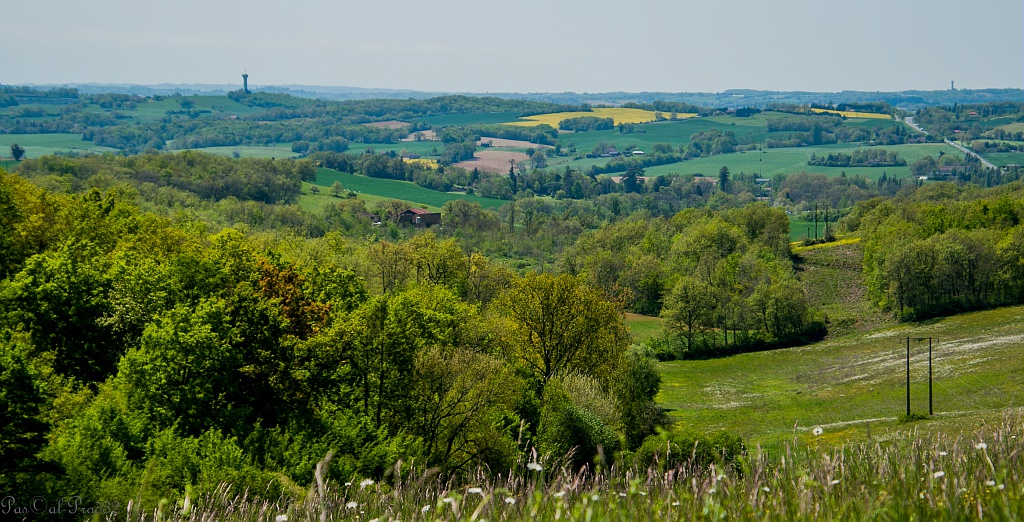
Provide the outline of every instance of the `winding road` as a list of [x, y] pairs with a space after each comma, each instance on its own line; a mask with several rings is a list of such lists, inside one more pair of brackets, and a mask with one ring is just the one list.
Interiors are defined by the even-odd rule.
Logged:
[[[981, 156], [959, 144], [951, 140], [945, 139], [944, 142], [949, 145], [959, 150], [969, 156], [976, 157], [986, 168], [995, 169], [998, 167]], [[917, 124], [911, 116], [906, 116], [904, 122], [916, 130], [925, 134], [929, 134], [921, 126]]]

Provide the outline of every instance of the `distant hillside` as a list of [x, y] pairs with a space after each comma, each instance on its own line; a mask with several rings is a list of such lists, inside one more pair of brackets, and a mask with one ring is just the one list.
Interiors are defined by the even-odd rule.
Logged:
[[[1016, 89], [913, 90], [892, 92], [846, 91], [837, 92], [773, 91], [749, 89], [732, 89], [717, 93], [664, 92], [548, 93], [514, 93], [433, 92], [404, 89], [368, 88], [346, 86], [284, 85], [261, 85], [257, 82], [249, 84], [253, 91], [284, 93], [299, 97], [333, 100], [429, 98], [447, 94], [485, 95], [494, 97], [568, 104], [583, 103], [617, 105], [630, 102], [649, 103], [655, 101], [681, 102], [708, 107], [763, 107], [773, 104], [809, 105], [813, 103], [858, 103], [883, 101], [901, 109], [912, 110], [928, 106], [998, 102], [1015, 102], [1024, 99], [1024, 90]], [[168, 83], [153, 85], [90, 83], [48, 84], [32, 84], [33, 88], [74, 87], [84, 94], [118, 93], [144, 96], [180, 94], [224, 94], [241, 88], [241, 82], [232, 84], [178, 84]]]

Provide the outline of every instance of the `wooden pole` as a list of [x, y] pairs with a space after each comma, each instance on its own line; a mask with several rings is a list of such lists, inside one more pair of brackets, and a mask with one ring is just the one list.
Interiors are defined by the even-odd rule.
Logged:
[[906, 341], [907, 351], [906, 374], [906, 414], [909, 418], [911, 412], [910, 383], [910, 339], [908, 336]]
[[933, 415], [933, 406], [932, 383], [932, 339], [933, 338], [929, 337], [929, 416]]

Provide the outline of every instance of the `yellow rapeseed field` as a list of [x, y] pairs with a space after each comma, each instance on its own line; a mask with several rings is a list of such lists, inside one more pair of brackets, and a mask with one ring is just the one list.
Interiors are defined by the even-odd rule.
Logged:
[[437, 161], [433, 159], [423, 158], [404, 158], [404, 161], [411, 163], [420, 163], [424, 164], [428, 167], [436, 169], [438, 165]]
[[890, 115], [885, 114], [869, 113], [850, 111], [841, 111], [824, 109], [812, 108], [811, 110], [816, 113], [826, 113], [842, 115], [847, 118], [862, 119], [892, 119]]
[[[655, 112], [641, 109], [625, 108], [596, 108], [589, 112], [566, 112], [543, 114], [525, 117], [517, 121], [508, 123], [509, 125], [524, 126], [535, 126], [543, 124], [547, 124], [557, 129], [559, 122], [568, 118], [583, 117], [612, 118], [615, 124], [626, 123], [643, 123], [655, 121]], [[684, 119], [691, 118], [697, 115], [692, 113], [677, 113], [677, 119]], [[668, 119], [671, 113], [662, 113], [664, 118]]]

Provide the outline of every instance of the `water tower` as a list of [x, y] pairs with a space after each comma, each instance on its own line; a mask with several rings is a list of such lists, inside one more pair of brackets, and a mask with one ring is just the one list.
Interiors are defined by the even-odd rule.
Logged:
[[250, 94], [247, 83], [248, 79], [248, 75], [245, 71], [242, 75], [243, 81], [243, 90], [245, 94]]

